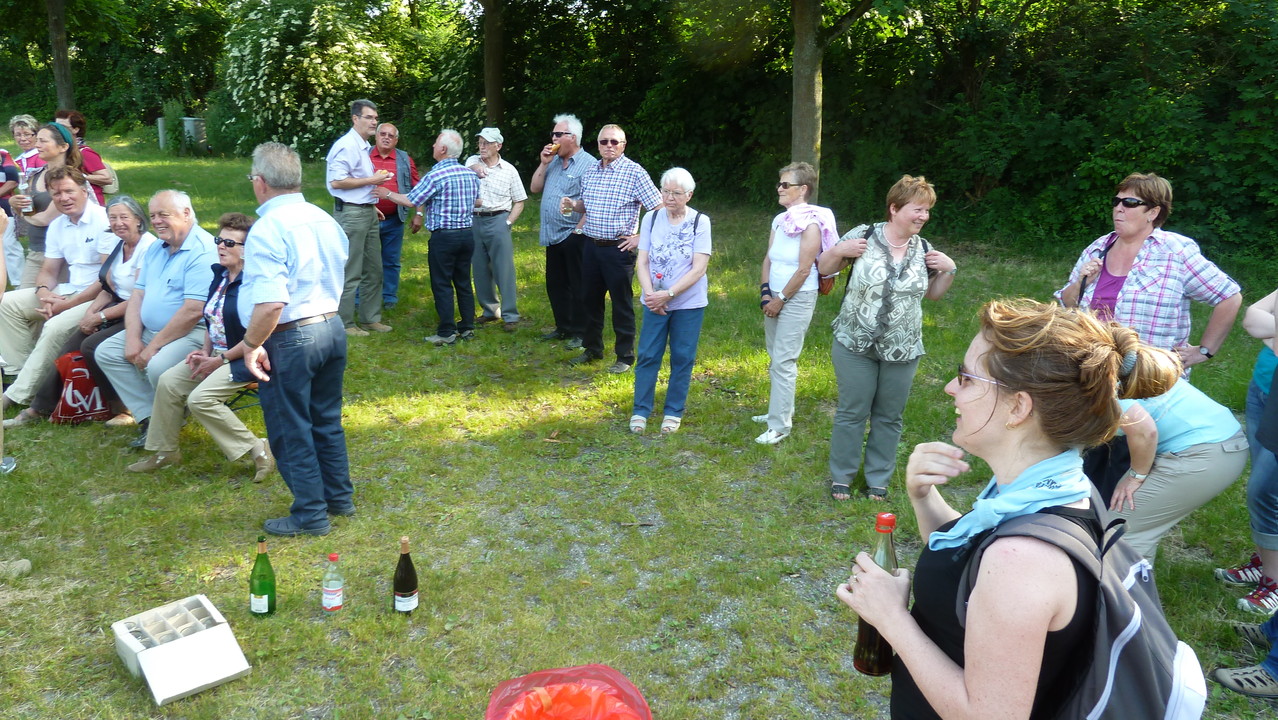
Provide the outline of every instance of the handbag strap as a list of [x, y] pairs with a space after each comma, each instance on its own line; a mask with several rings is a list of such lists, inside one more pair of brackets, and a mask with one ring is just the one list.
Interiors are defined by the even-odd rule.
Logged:
[[111, 268], [117, 258], [121, 255], [124, 241], [120, 240], [108, 256], [107, 260], [100, 266], [99, 275], [99, 280], [103, 289], [109, 292], [117, 303], [124, 301], [116, 293], [114, 288], [109, 282], [109, 276]]

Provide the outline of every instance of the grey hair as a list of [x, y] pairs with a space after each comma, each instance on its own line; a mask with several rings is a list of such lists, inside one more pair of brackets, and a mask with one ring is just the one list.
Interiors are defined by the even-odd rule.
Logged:
[[350, 114], [353, 116], [361, 116], [364, 108], [369, 108], [377, 111], [378, 109], [376, 105], [373, 101], [366, 99], [357, 99], [351, 103], [351, 110]]
[[376, 130], [379, 134], [383, 127], [389, 126], [395, 129], [394, 137], [398, 140], [399, 134], [398, 128], [392, 123], [390, 122], [382, 122], [377, 126]]
[[672, 182], [685, 192], [690, 193], [695, 189], [695, 182], [690, 172], [683, 168], [679, 167], [672, 167], [663, 173], [660, 180], [660, 185], [663, 190], [668, 182]]
[[28, 114], [20, 114], [12, 117], [9, 122], [9, 130], [12, 135], [18, 127], [25, 127], [29, 129], [34, 133], [39, 129], [40, 123], [32, 116]]
[[565, 123], [568, 125], [568, 131], [572, 133], [580, 145], [584, 131], [582, 123], [575, 115], [569, 114], [561, 114], [554, 117], [554, 124]]
[[450, 128], [444, 128], [440, 134], [440, 138], [446, 149], [447, 157], [454, 158], [461, 156], [463, 148], [463, 140], [458, 132]]
[[162, 195], [169, 195], [177, 208], [188, 211], [193, 225], [198, 225], [198, 221], [190, 197], [186, 192], [174, 189], [163, 189], [156, 192], [152, 197], [152, 202], [158, 197]]
[[302, 182], [302, 170], [300, 158], [295, 150], [279, 142], [267, 142], [259, 145], [254, 149], [252, 156], [252, 174], [259, 176], [268, 187], [274, 190], [300, 190]]
[[105, 209], [109, 212], [111, 208], [117, 205], [124, 205], [129, 212], [139, 219], [139, 230], [142, 234], [150, 231], [148, 216], [143, 211], [139, 203], [131, 195], [117, 195], [108, 200]]

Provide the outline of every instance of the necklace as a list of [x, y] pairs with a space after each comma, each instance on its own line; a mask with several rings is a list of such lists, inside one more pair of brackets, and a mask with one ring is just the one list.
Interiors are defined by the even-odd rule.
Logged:
[[892, 243], [887, 237], [886, 232], [884, 235], [885, 240], [890, 247], [896, 249], [900, 249], [904, 248], [908, 246], [910, 241], [908, 238], [902, 243], [898, 245], [899, 244]]

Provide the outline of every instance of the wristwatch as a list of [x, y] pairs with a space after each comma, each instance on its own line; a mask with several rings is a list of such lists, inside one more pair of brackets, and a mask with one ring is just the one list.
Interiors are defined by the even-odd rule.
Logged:
[[1208, 350], [1207, 346], [1200, 345], [1199, 350], [1200, 354], [1204, 356], [1205, 358], [1210, 359], [1214, 357], [1214, 354]]
[[229, 364], [230, 360], [227, 357], [225, 353], [219, 353], [219, 357], [221, 360], [221, 364], [224, 365]]
[[783, 291], [777, 291], [777, 297], [784, 303], [788, 303], [789, 298], [785, 295]]
[[672, 289], [667, 289], [666, 291], [668, 295], [669, 298], [671, 299], [675, 298], [676, 294], [674, 290]]

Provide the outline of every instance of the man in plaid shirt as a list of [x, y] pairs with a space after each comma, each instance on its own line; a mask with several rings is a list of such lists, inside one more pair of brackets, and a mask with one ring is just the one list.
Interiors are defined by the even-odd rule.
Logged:
[[574, 203], [565, 197], [563, 203], [572, 203], [573, 209], [586, 215], [583, 232], [586, 237], [582, 266], [583, 298], [587, 318], [583, 340], [583, 353], [569, 361], [577, 365], [601, 359], [603, 354], [604, 295], [611, 296], [616, 361], [608, 370], [615, 374], [625, 373], [634, 364], [635, 322], [632, 281], [639, 237], [637, 227], [641, 207], [651, 211], [662, 205], [660, 195], [645, 168], [625, 157], [626, 135], [618, 125], [603, 126], [598, 139], [600, 158], [597, 164], [582, 175], [582, 197]]
[[[406, 206], [417, 206], [424, 212], [425, 224], [431, 235], [428, 246], [428, 261], [433, 296], [439, 319], [436, 333], [424, 340], [435, 345], [452, 345], [457, 339], [472, 340], [475, 318], [474, 297], [471, 285], [471, 262], [474, 244], [472, 229], [474, 210], [479, 193], [479, 177], [458, 162], [463, 144], [461, 136], [455, 130], [445, 129], [439, 135], [433, 146], [433, 156], [438, 162], [406, 195], [378, 186], [376, 196]], [[460, 321], [454, 320], [454, 293]]]

